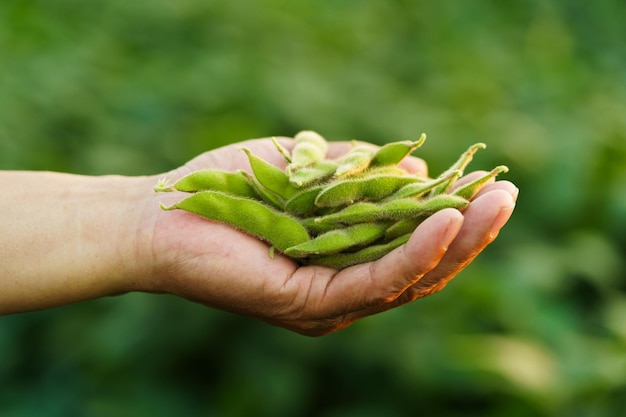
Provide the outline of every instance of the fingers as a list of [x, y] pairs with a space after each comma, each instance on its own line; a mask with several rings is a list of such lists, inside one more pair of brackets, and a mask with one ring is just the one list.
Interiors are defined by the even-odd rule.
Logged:
[[419, 226], [412, 235], [410, 240], [391, 256], [384, 257], [377, 262], [373, 263], [370, 269], [373, 282], [382, 283], [382, 277], [388, 275], [394, 278], [394, 282], [390, 282], [391, 286], [386, 288], [389, 293], [387, 297], [383, 296], [385, 288], [380, 286], [369, 304], [393, 302], [401, 293], [421, 279], [424, 275], [438, 264], [461, 229], [464, 219], [460, 212], [454, 209], [445, 209], [432, 216]]
[[[495, 189], [501, 189], [506, 191], [510, 193], [515, 200], [517, 198], [518, 190], [516, 186], [510, 182], [505, 180], [498, 180], [497, 182], [495, 178], [491, 178], [485, 185], [477, 194], [473, 199], [476, 199], [477, 197]], [[474, 171], [460, 178], [452, 187], [451, 192], [479, 178], [488, 173], [489, 172], [480, 170], [478, 171]]]
[[488, 193], [497, 190], [501, 190], [506, 192], [510, 194], [513, 200], [513, 203], [515, 203], [517, 199], [519, 193], [519, 189], [512, 183], [508, 181], [504, 180], [500, 180], [488, 186], [483, 189], [476, 195], [474, 199], [475, 199]]
[[[368, 293], [360, 296], [362, 309], [347, 315], [345, 319], [349, 322], [374, 314], [394, 308], [443, 289], [447, 283], [472, 261], [488, 244], [492, 242], [512, 214], [518, 189], [508, 181], [499, 181], [490, 186], [474, 200], [462, 215], [455, 210], [443, 210], [430, 217], [415, 231], [411, 239], [407, 244], [374, 263], [369, 267], [371, 286], [360, 290]], [[365, 274], [363, 266], [359, 272]]]
[[447, 209], [439, 212], [424, 221], [416, 230], [407, 244], [395, 250], [376, 262], [357, 265], [339, 272], [328, 285], [325, 296], [325, 308], [334, 309], [338, 312], [348, 313], [354, 319], [371, 314], [383, 306], [393, 302], [408, 288], [415, 284], [423, 276], [438, 264], [463, 224], [463, 217], [457, 210]]
[[506, 224], [514, 209], [517, 190], [510, 182], [497, 182], [484, 192], [477, 196], [464, 213], [465, 220], [462, 229], [439, 264], [425, 275], [410, 291], [406, 298], [410, 300], [441, 290], [454, 276], [464, 268], [489, 244], [496, 238], [501, 228]]

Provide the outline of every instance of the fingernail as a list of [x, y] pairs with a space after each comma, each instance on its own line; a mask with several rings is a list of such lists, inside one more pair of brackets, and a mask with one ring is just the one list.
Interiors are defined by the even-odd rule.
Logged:
[[442, 244], [445, 250], [447, 250], [449, 246], [457, 235], [463, 223], [464, 218], [461, 214], [457, 212], [456, 216], [450, 220], [442, 238]]
[[514, 204], [507, 207], [501, 208], [496, 217], [491, 227], [489, 236], [492, 240], [497, 236], [501, 228], [504, 226], [511, 216], [515, 206]]
[[519, 188], [516, 187], [512, 193], [511, 194], [513, 198], [513, 201], [516, 202], [519, 194]]

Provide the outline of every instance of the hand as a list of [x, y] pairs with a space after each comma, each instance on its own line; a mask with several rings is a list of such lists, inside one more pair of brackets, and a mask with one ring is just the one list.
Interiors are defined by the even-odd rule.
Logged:
[[[341, 329], [364, 317], [400, 306], [440, 290], [463, 269], [493, 240], [512, 214], [518, 190], [509, 181], [496, 181], [485, 187], [462, 214], [455, 209], [445, 209], [431, 216], [416, 229], [408, 243], [377, 261], [358, 265], [339, 271], [327, 267], [313, 266], [300, 267], [290, 259], [277, 253], [274, 259], [270, 259], [268, 245], [226, 225], [213, 222], [183, 211], [162, 212], [157, 203], [170, 204], [184, 196], [179, 193], [158, 194], [146, 209], [151, 231], [148, 258], [152, 260], [149, 291], [170, 293], [212, 307], [248, 315], [306, 335], [317, 336]], [[173, 181], [197, 169], [210, 167], [226, 170], [249, 169], [247, 158], [238, 148], [245, 146], [264, 159], [282, 167], [285, 163], [269, 139], [260, 139], [232, 145], [203, 154], [169, 174]], [[410, 157], [402, 163], [407, 170], [426, 174], [426, 164], [421, 159]], [[339, 156], [348, 149], [349, 143], [330, 142], [329, 157]], [[474, 172], [460, 179], [459, 186], [483, 172]], [[292, 141], [285, 138], [280, 140], [287, 149], [292, 148]]]

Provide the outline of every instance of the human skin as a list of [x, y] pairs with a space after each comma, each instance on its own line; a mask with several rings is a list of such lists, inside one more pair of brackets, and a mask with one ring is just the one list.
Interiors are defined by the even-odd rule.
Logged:
[[[172, 204], [184, 195], [177, 193], [153, 193], [153, 186], [162, 178], [177, 179], [195, 170], [209, 167], [225, 170], [250, 169], [246, 155], [239, 150], [243, 145], [262, 158], [282, 168], [285, 163], [269, 139], [254, 139], [205, 153], [169, 173], [151, 176], [89, 176], [50, 172], [10, 171], [0, 172], [4, 191], [0, 203], [3, 218], [0, 227], [0, 315], [38, 310], [101, 297], [136, 292], [172, 294], [207, 306], [250, 316], [305, 335], [318, 336], [341, 329], [364, 317], [397, 307], [440, 290], [494, 240], [513, 212], [518, 191], [510, 181], [491, 181], [462, 213], [454, 209], [444, 209], [431, 216], [416, 229], [409, 242], [377, 261], [353, 266], [340, 271], [320, 266], [300, 266], [278, 252], [273, 259], [268, 256], [268, 245], [227, 225], [216, 223], [183, 211], [165, 212], [158, 206]], [[421, 159], [410, 157], [403, 162], [405, 169], [427, 175], [427, 166]], [[350, 145], [346, 142], [329, 142], [329, 158], [344, 154]], [[463, 184], [484, 173], [478, 170], [463, 177], [457, 184]], [[290, 138], [279, 138], [287, 150], [294, 145]]]

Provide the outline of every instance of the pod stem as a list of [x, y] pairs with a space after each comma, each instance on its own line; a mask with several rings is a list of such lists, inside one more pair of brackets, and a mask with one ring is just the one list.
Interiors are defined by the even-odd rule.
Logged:
[[154, 192], [170, 192], [175, 190], [173, 186], [168, 184], [168, 179], [166, 178], [161, 178], [153, 188]]
[[177, 209], [177, 203], [175, 203], [169, 206], [164, 205], [166, 204], [160, 203], [159, 204], [160, 208], [165, 211], [171, 211]]

